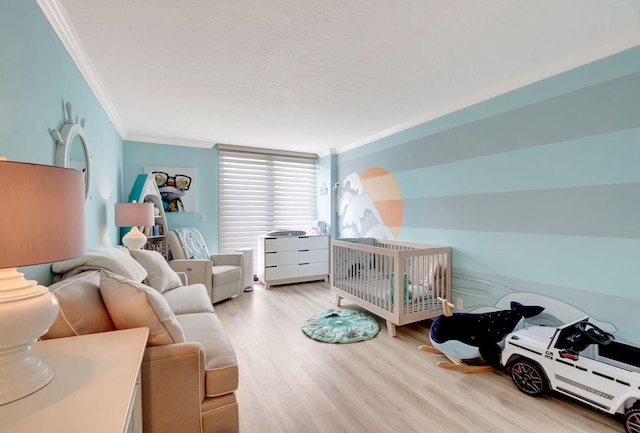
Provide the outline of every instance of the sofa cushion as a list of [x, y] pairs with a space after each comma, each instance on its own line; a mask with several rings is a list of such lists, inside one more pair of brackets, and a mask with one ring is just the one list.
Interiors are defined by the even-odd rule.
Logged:
[[173, 312], [177, 315], [193, 313], [214, 313], [214, 308], [208, 295], [206, 287], [202, 284], [197, 283], [189, 286], [181, 286], [164, 292], [163, 296], [168, 303]]
[[149, 327], [149, 335], [147, 345], [152, 346], [184, 342], [185, 338], [182, 329], [170, 307], [162, 295], [152, 288], [107, 271], [102, 271], [100, 279], [100, 291], [105, 304], [117, 329], [126, 329], [140, 327]]
[[176, 272], [172, 269], [162, 255], [156, 251], [139, 249], [129, 251], [131, 255], [147, 272], [147, 277], [143, 282], [162, 293], [168, 290], [173, 289], [182, 285], [180, 278]]
[[59, 302], [59, 312], [55, 322], [41, 339], [66, 337], [116, 330], [103, 301], [99, 290], [100, 278], [100, 271], [93, 270], [80, 273], [67, 279], [49, 286], [49, 289]]
[[176, 316], [181, 325], [187, 342], [200, 342], [205, 349], [205, 396], [214, 397], [233, 392], [238, 388], [238, 367], [235, 353], [227, 337], [224, 329], [217, 315], [209, 313], [196, 313]]
[[114, 247], [98, 246], [88, 250], [84, 256], [64, 261], [54, 263], [52, 266], [52, 271], [57, 274], [63, 274], [56, 277], [57, 280], [62, 280], [86, 270], [105, 270], [120, 275], [137, 282], [143, 281], [147, 277], [147, 272], [129, 253], [127, 249]]
[[218, 286], [221, 285], [238, 282], [241, 280], [241, 269], [239, 266], [227, 265], [215, 265], [212, 269], [214, 285]]

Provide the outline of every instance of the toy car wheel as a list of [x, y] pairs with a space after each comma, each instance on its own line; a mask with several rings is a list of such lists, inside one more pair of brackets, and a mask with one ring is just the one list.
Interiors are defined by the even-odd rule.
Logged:
[[524, 358], [520, 358], [509, 364], [509, 371], [512, 381], [521, 392], [531, 396], [539, 396], [545, 393], [548, 388], [547, 380], [541, 367], [536, 363]]
[[626, 433], [636, 433], [640, 432], [640, 407], [632, 407], [625, 412], [624, 421], [624, 425]]

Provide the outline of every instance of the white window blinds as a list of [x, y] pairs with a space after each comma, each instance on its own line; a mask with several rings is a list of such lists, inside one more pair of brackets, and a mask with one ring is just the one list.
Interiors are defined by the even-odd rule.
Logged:
[[308, 230], [317, 218], [317, 159], [313, 157], [302, 157], [276, 153], [262, 153], [258, 151], [240, 151], [233, 149], [219, 148], [218, 154], [219, 192], [219, 252], [232, 252], [239, 248], [256, 248], [256, 237], [274, 229], [289, 229]]

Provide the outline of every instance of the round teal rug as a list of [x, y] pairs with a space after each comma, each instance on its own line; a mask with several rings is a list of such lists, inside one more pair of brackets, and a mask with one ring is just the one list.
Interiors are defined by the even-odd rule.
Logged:
[[309, 337], [313, 339], [328, 343], [349, 343], [371, 339], [378, 333], [380, 328], [378, 322], [372, 317], [360, 311], [347, 309], [330, 309], [311, 316], [304, 321], [302, 325], [302, 331]]

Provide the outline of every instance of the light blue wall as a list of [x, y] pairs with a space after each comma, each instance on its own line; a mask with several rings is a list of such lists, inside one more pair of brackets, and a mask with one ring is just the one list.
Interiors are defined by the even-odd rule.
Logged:
[[[85, 239], [88, 247], [104, 242], [116, 242], [117, 230], [113, 224], [113, 204], [118, 201], [121, 187], [122, 141], [114, 127], [83, 78], [35, 1], [15, 0], [3, 0], [0, 4], [0, 52], [2, 56], [0, 63], [0, 153], [10, 160], [55, 165], [55, 144], [50, 131], [61, 128], [65, 121], [64, 102], [72, 102], [74, 116], [86, 119], [85, 129], [91, 160], [91, 197], [86, 206], [86, 218]], [[51, 278], [50, 265], [21, 268], [28, 278], [37, 280], [42, 284], [48, 284]], [[56, 209], [45, 209], [52, 219], [56, 214]]]
[[637, 311], [640, 303], [640, 172], [640, 46], [528, 86], [410, 129], [338, 156], [337, 174], [341, 183], [350, 174], [358, 174], [371, 167], [379, 167], [391, 173], [400, 190], [403, 208], [399, 239], [453, 246], [454, 297], [461, 297], [466, 308], [493, 304], [508, 292], [532, 292], [558, 299], [615, 325], [619, 334], [630, 340], [640, 340], [630, 329], [637, 329]]
[[[166, 213], [168, 230], [184, 227], [195, 227], [201, 232], [211, 253], [218, 252], [218, 177], [217, 148], [207, 149], [151, 143], [124, 141], [124, 163], [123, 167], [124, 179], [124, 195], [126, 199], [138, 174], [144, 173], [144, 166], [169, 167], [195, 168], [196, 212], [181, 213]], [[203, 215], [206, 221], [200, 220]]]
[[318, 202], [318, 211], [319, 219], [326, 222], [330, 225], [330, 234], [334, 239], [338, 234], [338, 228], [336, 214], [336, 190], [335, 186], [338, 182], [337, 175], [337, 163], [338, 157], [332, 150], [332, 153], [318, 159], [319, 173], [319, 184], [322, 185], [322, 182], [326, 182], [328, 190], [327, 196], [320, 196]]

